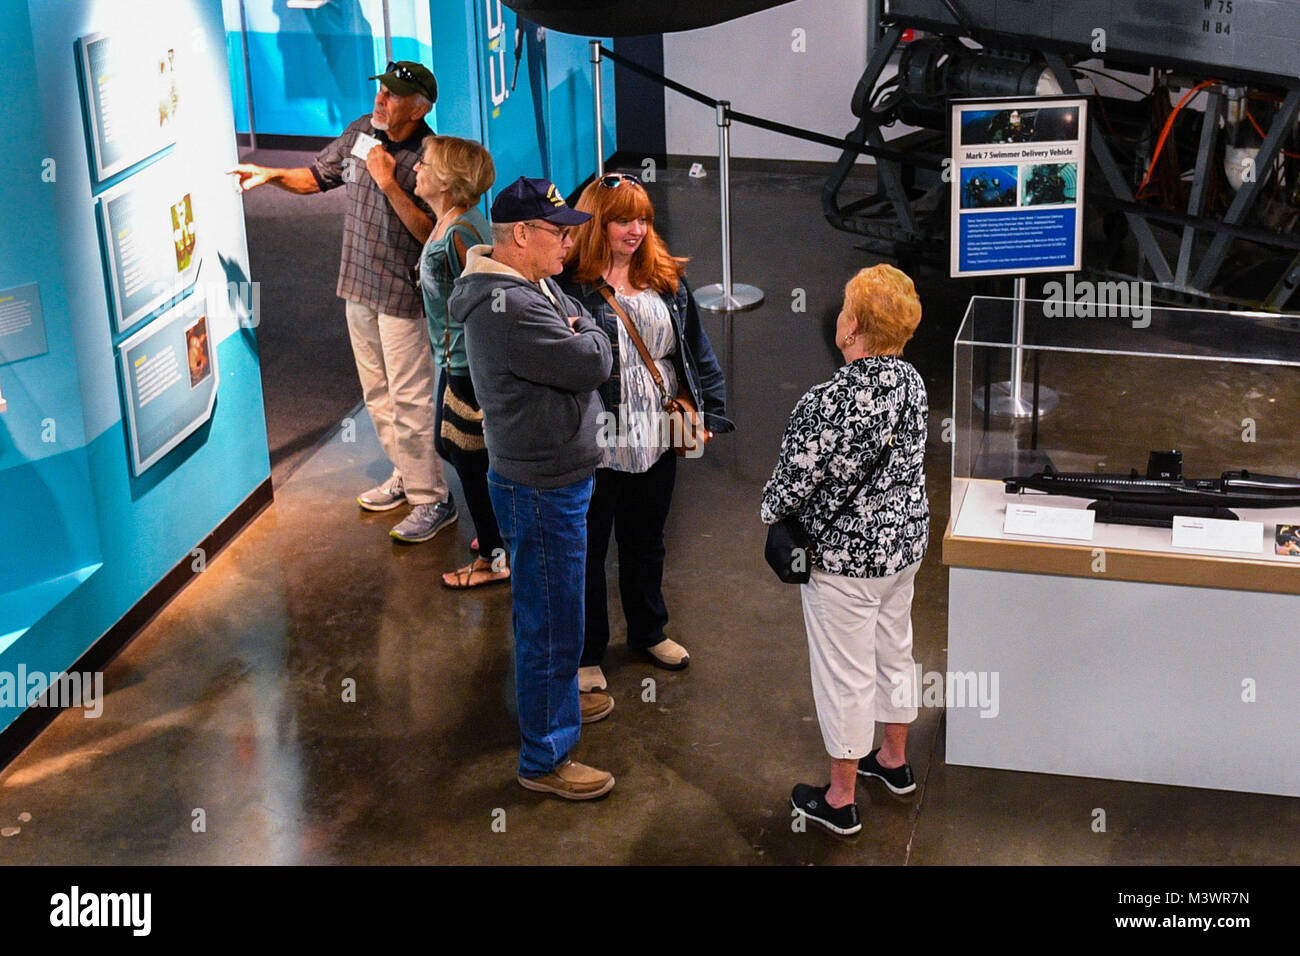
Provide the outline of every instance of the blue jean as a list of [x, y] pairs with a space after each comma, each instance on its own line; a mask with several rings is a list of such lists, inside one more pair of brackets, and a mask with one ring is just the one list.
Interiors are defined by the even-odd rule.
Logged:
[[563, 762], [580, 737], [581, 721], [577, 673], [584, 637], [584, 593], [586, 546], [586, 517], [593, 484], [592, 477], [558, 488], [537, 488], [512, 481], [489, 469], [487, 479], [493, 510], [510, 554], [516, 665], [516, 691], [521, 738], [518, 775], [529, 777], [545, 776]]

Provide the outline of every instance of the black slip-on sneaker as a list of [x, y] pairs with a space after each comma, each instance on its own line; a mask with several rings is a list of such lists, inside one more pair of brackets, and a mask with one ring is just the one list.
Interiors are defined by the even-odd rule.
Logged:
[[917, 789], [911, 764], [904, 764], [897, 768], [883, 768], [877, 760], [878, 748], [859, 760], [857, 772], [860, 776], [877, 778], [883, 782], [892, 793], [901, 795], [911, 793]]
[[827, 803], [825, 798], [829, 785], [818, 788], [803, 784], [794, 786], [791, 796], [792, 807], [802, 817], [813, 820], [835, 833], [848, 836], [859, 832], [862, 828], [856, 804], [852, 803], [840, 808], [834, 808]]

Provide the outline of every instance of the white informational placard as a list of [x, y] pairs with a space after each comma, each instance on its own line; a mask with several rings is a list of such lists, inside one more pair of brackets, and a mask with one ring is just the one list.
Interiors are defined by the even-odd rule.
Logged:
[[115, 332], [124, 332], [150, 313], [173, 300], [196, 281], [202, 256], [201, 231], [189, 182], [183, 178], [176, 158], [168, 155], [100, 196], [100, 215], [112, 293]]
[[114, 35], [99, 33], [82, 37], [79, 42], [83, 84], [83, 108], [88, 121], [96, 181], [101, 182], [176, 142], [176, 123], [185, 99], [178, 61], [184, 59], [184, 48], [157, 37], [130, 34]]
[[1173, 547], [1190, 549], [1234, 552], [1258, 555], [1264, 551], [1264, 526], [1262, 522], [1229, 520], [1182, 516], [1174, 516], [1171, 542]]
[[1018, 97], [1006, 99], [955, 100], [951, 102], [951, 158], [950, 275], [960, 277], [1078, 271], [1082, 265], [1084, 176], [1087, 153], [1087, 98]]
[[129, 431], [129, 442], [134, 473], [138, 476], [166, 455], [212, 416], [218, 388], [217, 349], [210, 336], [206, 304], [200, 296], [191, 296], [140, 329], [120, 345], [118, 352]]
[[1003, 528], [1004, 533], [1041, 537], [1080, 540], [1092, 540], [1094, 535], [1095, 512], [1085, 509], [1075, 509], [1014, 503], [1008, 503]]

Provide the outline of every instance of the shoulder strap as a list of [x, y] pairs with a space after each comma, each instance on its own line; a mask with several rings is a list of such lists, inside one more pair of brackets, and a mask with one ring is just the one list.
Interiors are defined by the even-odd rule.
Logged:
[[467, 255], [467, 246], [456, 227], [452, 227], [453, 243], [461, 269], [465, 267]]
[[642, 360], [647, 367], [661, 394], [662, 402], [669, 402], [673, 397], [668, 395], [662, 376], [634, 325], [624, 310], [618, 303], [612, 289], [606, 284], [601, 287], [599, 291], [620, 319]]
[[[453, 267], [450, 255], [445, 257], [449, 283], [454, 282], [457, 277], [465, 269], [467, 254], [467, 246], [461, 236], [460, 223], [450, 226], [453, 250], [457, 258], [458, 269]], [[446, 368], [450, 369], [451, 338], [450, 333], [450, 322], [449, 317], [444, 322], [443, 363]]]
[[871, 468], [853, 490], [841, 504], [824, 527], [832, 527], [852, 502], [856, 500], [862, 489], [879, 474], [890, 458], [895, 444], [895, 435], [902, 422], [902, 417], [906, 412], [910, 391], [910, 382], [905, 380], [904, 387], [904, 397], [899, 411], [899, 415], [892, 428], [879, 455]]

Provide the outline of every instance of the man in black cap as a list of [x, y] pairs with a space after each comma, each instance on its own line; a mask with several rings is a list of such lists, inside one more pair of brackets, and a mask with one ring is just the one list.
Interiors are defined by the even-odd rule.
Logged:
[[523, 787], [579, 801], [603, 796], [615, 786], [612, 774], [573, 761], [569, 754], [579, 740], [581, 724], [603, 719], [614, 707], [608, 693], [579, 694], [577, 671], [584, 638], [586, 516], [599, 457], [597, 416], [603, 407], [595, 390], [610, 375], [612, 356], [609, 339], [584, 308], [554, 283], [573, 241], [572, 228], [591, 217], [571, 208], [548, 180], [521, 178], [500, 193], [491, 208], [493, 245], [472, 247], [447, 305], [453, 319], [464, 324], [470, 372], [482, 404], [484, 433], [489, 459], [488, 486], [498, 523], [510, 551], [518, 710], [521, 735], [518, 780]]
[[424, 120], [437, 97], [434, 74], [417, 62], [399, 60], [373, 78], [380, 81], [371, 114], [358, 118], [335, 140], [318, 153], [311, 166], [287, 169], [241, 164], [232, 169], [244, 191], [267, 182], [294, 193], [310, 194], [345, 185], [348, 199], [337, 293], [345, 302], [349, 331], [364, 398], [383, 450], [394, 467], [389, 479], [357, 497], [361, 508], [383, 512], [410, 503], [411, 511], [390, 533], [400, 541], [426, 541], [457, 518], [434, 445], [434, 367], [421, 294], [411, 280], [412, 270], [434, 225], [431, 209], [413, 193], [423, 139], [433, 133]]

